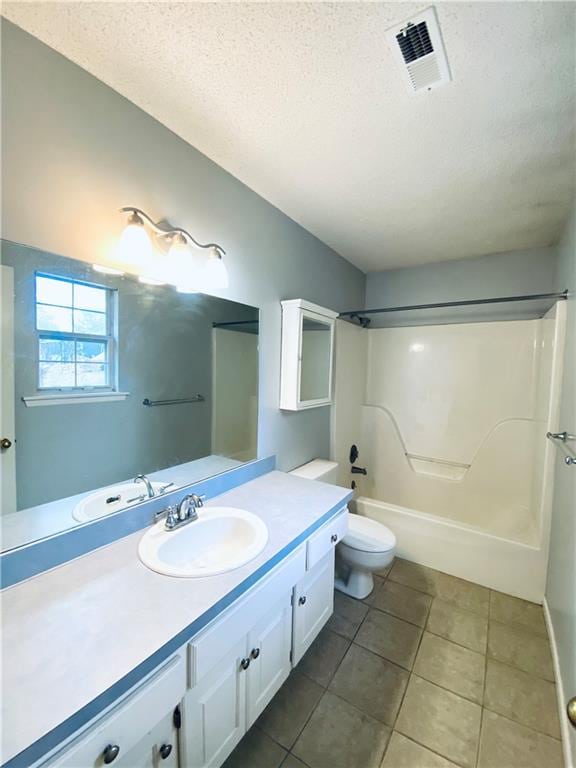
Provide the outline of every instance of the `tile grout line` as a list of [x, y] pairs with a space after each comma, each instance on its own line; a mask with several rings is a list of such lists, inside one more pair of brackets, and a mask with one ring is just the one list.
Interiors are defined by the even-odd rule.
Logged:
[[[414, 743], [445, 759], [450, 760], [447, 756], [440, 753], [426, 745], [422, 744], [412, 737], [408, 737], [400, 731], [396, 731], [396, 724], [404, 702], [408, 688], [413, 677], [420, 677], [413, 672], [413, 668], [424, 636], [425, 629], [423, 629], [414, 658], [411, 669], [408, 670], [409, 674], [408, 680], [399, 706], [391, 730], [390, 738], [383, 756], [382, 761], [384, 760], [387, 751], [393, 734], [395, 732], [408, 739]], [[433, 597], [428, 614], [430, 613], [435, 597]]]
[[488, 668], [488, 652], [490, 628], [490, 618], [492, 599], [492, 590], [489, 591], [488, 621], [485, 648], [484, 671], [484, 678], [482, 690], [481, 704], [480, 723], [476, 753], [475, 766], [478, 768], [481, 748], [482, 734], [484, 722], [486, 685]]

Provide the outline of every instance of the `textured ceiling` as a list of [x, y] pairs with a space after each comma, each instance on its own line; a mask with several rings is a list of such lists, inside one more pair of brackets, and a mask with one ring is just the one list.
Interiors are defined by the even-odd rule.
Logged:
[[365, 271], [548, 245], [558, 240], [574, 190], [575, 54], [575, 3], [440, 3], [436, 6], [454, 82], [426, 94], [408, 95], [385, 40], [385, 30], [427, 6], [406, 3], [221, 3], [16, 2], [3, 4], [2, 14], [95, 75], [181, 136]]

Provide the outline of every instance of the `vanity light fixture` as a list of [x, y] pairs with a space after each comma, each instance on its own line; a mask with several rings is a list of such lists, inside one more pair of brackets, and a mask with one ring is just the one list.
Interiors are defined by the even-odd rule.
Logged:
[[150, 237], [144, 226], [144, 222], [138, 211], [135, 209], [130, 212], [127, 224], [121, 235], [117, 250], [117, 257], [120, 262], [141, 269], [145, 269], [153, 257], [153, 249]]
[[228, 272], [224, 263], [220, 252], [217, 248], [213, 247], [210, 251], [205, 267], [207, 289], [224, 289], [228, 287]]
[[[226, 252], [221, 246], [215, 243], [201, 244], [185, 229], [157, 224], [143, 210], [129, 206], [121, 208], [121, 212], [129, 214], [127, 225], [120, 239], [118, 250], [118, 259], [137, 268], [140, 282], [153, 285], [173, 284], [179, 292], [188, 293], [225, 289], [228, 285], [228, 272], [221, 256]], [[151, 230], [152, 234], [160, 243], [164, 243], [164, 248], [160, 251], [154, 249], [147, 229]], [[200, 251], [208, 251], [208, 259], [200, 258], [200, 253], [195, 253], [196, 249]]]

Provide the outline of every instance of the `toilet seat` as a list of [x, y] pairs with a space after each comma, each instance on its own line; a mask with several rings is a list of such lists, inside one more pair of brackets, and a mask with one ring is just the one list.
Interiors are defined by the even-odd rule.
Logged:
[[375, 552], [382, 553], [390, 551], [396, 547], [396, 537], [386, 526], [372, 519], [354, 514], [348, 514], [348, 531], [342, 540], [343, 544], [354, 549], [365, 552]]

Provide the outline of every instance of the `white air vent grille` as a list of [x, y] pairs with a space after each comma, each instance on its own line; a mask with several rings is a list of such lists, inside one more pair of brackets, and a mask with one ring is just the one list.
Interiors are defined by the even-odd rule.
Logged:
[[428, 91], [450, 81], [451, 77], [438, 23], [434, 8], [429, 8], [411, 19], [387, 31], [387, 37], [393, 53], [399, 64], [404, 78], [410, 92]]

